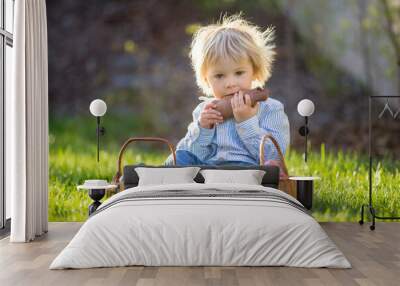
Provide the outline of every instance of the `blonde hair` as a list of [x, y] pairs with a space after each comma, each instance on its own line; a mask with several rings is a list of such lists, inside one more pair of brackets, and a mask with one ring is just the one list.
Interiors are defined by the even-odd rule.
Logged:
[[261, 31], [259, 27], [243, 19], [241, 14], [237, 14], [230, 16], [223, 16], [222, 21], [218, 21], [217, 23], [202, 27], [194, 34], [189, 55], [191, 59], [193, 68], [195, 72], [197, 84], [205, 94], [210, 95], [211, 91], [206, 80], [206, 72], [208, 67], [216, 63], [220, 58], [231, 59], [237, 62], [244, 59], [249, 59], [253, 67], [255, 79], [252, 83], [253, 87], [263, 87], [265, 82], [270, 78], [271, 74], [272, 64], [274, 60], [275, 54], [273, 41], [274, 37], [274, 27], [268, 27], [265, 31]]

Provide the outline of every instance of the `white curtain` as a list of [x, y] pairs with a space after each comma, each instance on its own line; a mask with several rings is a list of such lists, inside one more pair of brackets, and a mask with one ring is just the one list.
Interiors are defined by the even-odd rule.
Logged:
[[46, 232], [48, 228], [48, 75], [47, 32], [46, 11], [45, 0], [19, 0], [15, 2], [14, 43], [14, 55], [15, 63], [13, 75], [13, 93], [7, 104], [9, 108], [6, 112], [6, 137], [6, 163], [9, 175], [6, 179], [6, 187], [11, 188], [11, 231], [10, 242], [26, 242], [30, 241]]

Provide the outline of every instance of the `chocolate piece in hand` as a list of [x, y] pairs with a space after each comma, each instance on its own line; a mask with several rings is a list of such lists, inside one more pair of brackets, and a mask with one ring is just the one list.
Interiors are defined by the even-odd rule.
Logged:
[[[224, 119], [225, 120], [233, 117], [233, 112], [231, 104], [231, 100], [233, 96], [233, 94], [231, 95], [225, 96], [225, 97], [221, 99], [217, 99], [212, 101], [216, 106], [215, 110], [219, 111]], [[244, 94], [250, 94], [251, 106], [254, 107], [257, 102], [267, 100], [269, 96], [269, 92], [267, 89], [257, 88], [256, 89], [248, 90], [243, 90]]]

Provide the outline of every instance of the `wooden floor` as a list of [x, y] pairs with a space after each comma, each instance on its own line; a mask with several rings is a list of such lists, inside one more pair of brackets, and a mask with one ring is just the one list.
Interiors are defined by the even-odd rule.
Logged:
[[0, 241], [0, 286], [35, 285], [70, 286], [93, 285], [165, 285], [169, 286], [192, 285], [313, 285], [400, 285], [400, 223], [378, 223], [375, 231], [370, 231], [368, 225], [360, 226], [355, 223], [325, 223], [321, 224], [352, 264], [353, 268], [348, 270], [336, 269], [312, 269], [281, 267], [131, 267], [76, 270], [48, 270], [49, 265], [55, 257], [66, 245], [80, 227], [81, 223], [50, 223], [48, 234], [31, 243], [23, 244], [10, 244], [8, 237]]

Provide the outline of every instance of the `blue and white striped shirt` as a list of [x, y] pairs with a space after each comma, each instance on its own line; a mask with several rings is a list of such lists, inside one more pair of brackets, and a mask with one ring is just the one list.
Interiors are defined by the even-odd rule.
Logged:
[[[180, 140], [177, 146], [177, 150], [186, 150], [194, 154], [201, 160], [212, 164], [227, 160], [247, 162], [253, 164], [259, 164], [259, 147], [262, 135], [271, 134], [277, 141], [283, 153], [285, 153], [290, 141], [289, 122], [282, 103], [272, 98], [268, 98], [268, 100], [260, 102], [258, 111], [256, 115], [242, 122], [237, 123], [234, 118], [226, 120], [222, 123], [218, 124], [211, 129], [203, 128], [199, 125], [199, 120], [200, 114], [207, 102], [202, 102], [197, 106], [193, 112], [193, 121], [188, 127], [188, 131], [184, 138]], [[276, 149], [270, 140], [265, 141], [265, 160], [276, 160], [279, 158]]]

